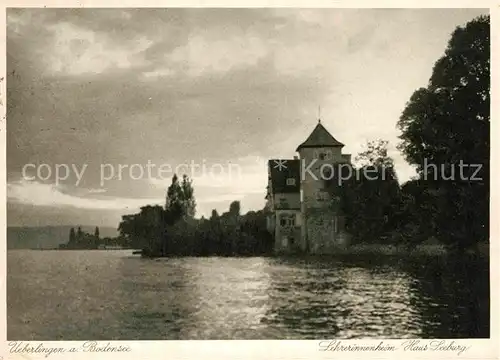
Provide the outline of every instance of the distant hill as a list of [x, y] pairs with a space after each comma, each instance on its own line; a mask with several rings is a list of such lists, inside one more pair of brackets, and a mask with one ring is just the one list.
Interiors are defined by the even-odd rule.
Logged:
[[[7, 249], [11, 249], [52, 248], [57, 248], [61, 244], [68, 242], [70, 229], [73, 227], [77, 230], [77, 226], [46, 226], [42, 227], [7, 227]], [[100, 237], [114, 237], [118, 235], [117, 229], [109, 227], [99, 227]], [[94, 234], [95, 226], [81, 226], [82, 231]]]

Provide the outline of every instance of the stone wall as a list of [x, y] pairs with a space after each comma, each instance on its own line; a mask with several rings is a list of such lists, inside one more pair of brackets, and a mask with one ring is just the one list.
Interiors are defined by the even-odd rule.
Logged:
[[[301, 210], [304, 220], [301, 235], [301, 250], [315, 254], [325, 254], [334, 253], [337, 248], [346, 242], [346, 238], [343, 234], [342, 224], [338, 220], [335, 226], [335, 218], [341, 215], [337, 206], [339, 202], [340, 198], [334, 198], [330, 192], [332, 190], [327, 188], [325, 180], [330, 175], [321, 170], [327, 165], [346, 162], [339, 148], [304, 148], [300, 150], [301, 166], [301, 185], [302, 197]], [[327, 151], [329, 155], [327, 157], [317, 158], [318, 155]], [[312, 175], [304, 170], [308, 168], [312, 171]], [[314, 160], [314, 166], [310, 166]]]
[[[300, 250], [300, 246], [301, 234], [300, 230], [301, 218], [301, 214], [299, 210], [276, 210], [276, 215], [275, 246], [274, 245], [275, 252], [280, 253], [287, 253], [296, 252]], [[283, 216], [287, 218], [294, 218], [294, 223], [291, 227], [289, 224], [283, 226], [280, 220]]]
[[343, 217], [332, 211], [324, 210], [306, 211], [306, 233], [308, 246], [307, 247], [309, 252], [313, 254], [328, 254], [335, 253], [337, 249], [345, 247], [348, 241], [348, 237], [343, 228]]

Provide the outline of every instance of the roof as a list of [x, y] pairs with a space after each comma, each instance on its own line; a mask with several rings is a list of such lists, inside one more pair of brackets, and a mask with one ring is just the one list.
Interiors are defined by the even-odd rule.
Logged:
[[298, 151], [302, 148], [313, 147], [343, 147], [344, 145], [334, 138], [326, 129], [319, 120], [317, 125], [307, 139], [301, 144], [297, 147], [296, 151]]
[[[280, 193], [300, 193], [300, 159], [273, 159], [268, 161], [268, 165], [270, 172], [271, 185], [273, 194]], [[294, 179], [296, 181], [287, 183], [287, 179]]]

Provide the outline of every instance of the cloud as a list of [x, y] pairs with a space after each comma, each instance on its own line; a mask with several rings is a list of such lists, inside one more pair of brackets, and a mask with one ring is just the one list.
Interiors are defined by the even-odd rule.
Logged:
[[[267, 183], [267, 160], [259, 156], [246, 156], [223, 163], [205, 163], [196, 167], [182, 166], [185, 171], [177, 173], [181, 177], [184, 173], [192, 180], [196, 198], [199, 203], [225, 202], [226, 201], [242, 199], [245, 195], [254, 194], [261, 194], [264, 196]], [[149, 180], [150, 184], [160, 189], [166, 189], [171, 183], [171, 178], [165, 178], [151, 177]]]
[[46, 184], [34, 181], [21, 180], [17, 182], [7, 184], [7, 198], [9, 202], [36, 206], [61, 207], [70, 207], [84, 209], [109, 210], [137, 210], [142, 206], [150, 204], [161, 204], [162, 200], [154, 199], [113, 198], [109, 197], [91, 198], [80, 197], [69, 194], [63, 192], [63, 187], [52, 184]]
[[191, 37], [186, 45], [176, 48], [172, 53], [167, 56], [168, 60], [181, 67], [187, 67], [187, 72], [192, 76], [198, 76], [206, 72], [226, 72], [235, 68], [253, 66], [261, 59], [265, 57], [268, 51], [262, 39], [249, 35], [241, 37], [235, 37], [224, 39], [210, 39], [210, 36], [205, 34], [196, 34]]
[[151, 71], [147, 71], [143, 72], [143, 76], [146, 78], [152, 78], [154, 79], [160, 77], [167, 77], [172, 76], [177, 73], [176, 72], [176, 71], [170, 68], [160, 68]]
[[[426, 84], [434, 63], [442, 54], [452, 29], [485, 11], [468, 9], [397, 10], [307, 9], [11, 9], [7, 9], [7, 118], [7, 176], [10, 194], [9, 222], [23, 212], [11, 210], [18, 204], [50, 204], [55, 219], [58, 205], [61, 216], [73, 208], [73, 217], [88, 217], [94, 207], [115, 209], [114, 214], [127, 213], [126, 207], [163, 199], [170, 181], [133, 181], [129, 178], [106, 181], [106, 195], [86, 190], [100, 188], [99, 165], [104, 164], [120, 165], [178, 163], [207, 160], [207, 164], [234, 162], [241, 167], [241, 177], [211, 177], [206, 175], [193, 176], [199, 211], [205, 213], [213, 208], [226, 211], [229, 201], [239, 199], [249, 209], [261, 209], [267, 183], [266, 162], [267, 158], [292, 158], [296, 148], [315, 127], [321, 104], [322, 122], [338, 140], [346, 144], [345, 151], [354, 155], [365, 141], [381, 137], [396, 146], [398, 131], [395, 126], [405, 104], [415, 89]], [[65, 187], [18, 183], [23, 164], [89, 164], [78, 190], [67, 185], [76, 183], [71, 177]], [[411, 167], [394, 151], [398, 175]], [[22, 220], [41, 223], [45, 211], [33, 212]]]
[[136, 38], [118, 45], [110, 41], [108, 37], [90, 30], [82, 28], [70, 23], [62, 22], [51, 26], [48, 29], [53, 32], [53, 37], [52, 50], [47, 55], [48, 60], [47, 63], [49, 68], [52, 73], [62, 73], [66, 75], [80, 75], [88, 73], [101, 73], [108, 69], [124, 69], [142, 64], [136, 59], [137, 63], [135, 65], [133, 60], [135, 55], [144, 51], [153, 43], [145, 37]]

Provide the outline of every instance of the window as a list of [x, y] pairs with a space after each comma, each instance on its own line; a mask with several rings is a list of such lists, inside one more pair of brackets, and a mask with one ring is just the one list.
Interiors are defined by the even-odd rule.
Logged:
[[287, 186], [294, 186], [296, 185], [295, 178], [287, 178], [286, 183]]
[[283, 227], [294, 227], [295, 225], [295, 216], [293, 215], [282, 215], [280, 218], [280, 225]]
[[334, 233], [338, 233], [338, 219], [339, 218], [335, 217], [333, 219], [333, 225]]
[[323, 191], [318, 191], [316, 194], [316, 199], [319, 201], [324, 201], [328, 200], [328, 193]]
[[314, 151], [314, 158], [316, 158], [320, 160], [331, 160], [332, 158], [332, 154], [331, 150], [327, 150], [323, 151], [321, 150], [318, 150]]

